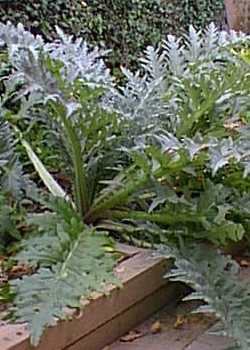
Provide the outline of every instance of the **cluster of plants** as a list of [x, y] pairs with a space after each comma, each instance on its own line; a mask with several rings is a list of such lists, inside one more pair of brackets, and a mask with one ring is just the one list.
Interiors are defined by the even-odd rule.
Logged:
[[[20, 24], [16, 27], [9, 23], [0, 25], [0, 46], [9, 66], [2, 75], [3, 91], [0, 102], [1, 141], [0, 145], [1, 221], [0, 233], [9, 259], [5, 269], [7, 277], [9, 264], [24, 266], [26, 273], [20, 277], [6, 279], [0, 289], [5, 299], [11, 298], [10, 313], [15, 322], [28, 322], [32, 344], [37, 345], [45, 327], [55, 325], [58, 320], [69, 317], [68, 310], [81, 307], [81, 298], [90, 298], [93, 291], [103, 291], [107, 283], [120, 284], [112, 273], [118, 257], [113, 239], [124, 240], [154, 248], [160, 254], [176, 257], [176, 266], [167, 278], [186, 282], [196, 290], [188, 298], [201, 299], [206, 302], [198, 311], [214, 312], [222, 321], [225, 333], [235, 338], [235, 349], [248, 350], [250, 342], [250, 302], [247, 285], [240, 280], [238, 263], [222, 253], [232, 244], [240, 242], [248, 252], [249, 246], [250, 204], [250, 161], [249, 144], [250, 90], [249, 37], [240, 34], [221, 32], [212, 24], [202, 33], [190, 26], [189, 33], [182, 40], [170, 35], [156, 48], [148, 47], [140, 63], [140, 70], [134, 73], [127, 69], [122, 69], [126, 83], [117, 87], [103, 60], [107, 52], [89, 48], [83, 40], [67, 36], [57, 27], [57, 36], [61, 39], [49, 43], [25, 30]], [[52, 134], [54, 156], [60, 166], [57, 170], [67, 179], [67, 185], [56, 180], [27, 139], [27, 134], [19, 127], [19, 119], [29, 124], [42, 123], [46, 131], [43, 135], [49, 145]], [[18, 153], [23, 148], [33, 167], [22, 165]]]
[[47, 0], [30, 2], [26, 3], [19, 0], [0, 1], [0, 12], [1, 20], [5, 22], [9, 20], [16, 24], [20, 22], [25, 23], [26, 28], [37, 34], [41, 34], [48, 40], [54, 40], [57, 36], [54, 25], [59, 25], [66, 33], [84, 37], [87, 42], [94, 45], [103, 44], [105, 48], [112, 49], [109, 58], [109, 64], [118, 71], [120, 65], [137, 65], [139, 56], [144, 48], [150, 44], [156, 44], [170, 32], [179, 34], [187, 29], [190, 24], [201, 28], [212, 21], [221, 20], [223, 7], [223, 0], [173, 0], [169, 1], [161, 0], [93, 0], [59, 0], [55, 1]]

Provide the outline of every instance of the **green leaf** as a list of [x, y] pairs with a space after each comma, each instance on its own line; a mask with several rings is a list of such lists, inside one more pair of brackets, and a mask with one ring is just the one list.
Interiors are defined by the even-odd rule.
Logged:
[[175, 268], [165, 276], [171, 280], [185, 283], [195, 290], [184, 300], [201, 300], [205, 302], [205, 306], [199, 307], [196, 312], [214, 313], [222, 321], [224, 332], [227, 336], [231, 337], [236, 340], [236, 345], [235, 349], [242, 350], [248, 350], [250, 346], [250, 306], [249, 283], [242, 279], [239, 273], [240, 268], [235, 261], [212, 248], [210, 248], [206, 245], [192, 244], [191, 245], [183, 244], [180, 250], [169, 247], [162, 247], [159, 252], [165, 256], [175, 258]]
[[[48, 248], [43, 251], [43, 256], [39, 255], [35, 255], [38, 260], [52, 264], [50, 268], [41, 268], [34, 274], [30, 276], [24, 276], [23, 279], [11, 281], [11, 285], [16, 294], [14, 301], [16, 319], [20, 322], [27, 322], [28, 324], [31, 337], [31, 344], [38, 345], [41, 335], [46, 327], [55, 325], [59, 319], [67, 318], [71, 314], [66, 310], [69, 308], [78, 308], [81, 306], [80, 301], [82, 297], [86, 298], [90, 297], [92, 292], [97, 291], [105, 292], [105, 286], [109, 283], [119, 284], [113, 273], [116, 258], [105, 251], [105, 246], [111, 243], [105, 235], [85, 229], [76, 240], [71, 242], [67, 249], [65, 249], [65, 240], [63, 241], [58, 238], [54, 238], [57, 248], [58, 253], [61, 252], [61, 256], [57, 256], [57, 261], [52, 262], [51, 252], [55, 253], [55, 243], [49, 241], [47, 236], [41, 237], [40, 241], [33, 242], [33, 245]], [[32, 260], [33, 252], [31, 248], [30, 252], [26, 252], [27, 260]]]
[[10, 289], [10, 285], [6, 282], [7, 283], [3, 283], [0, 287], [0, 303], [11, 303], [13, 301], [14, 295], [11, 291]]
[[26, 150], [29, 157], [31, 161], [38, 173], [44, 183], [51, 193], [53, 195], [56, 197], [60, 197], [62, 198], [69, 199], [67, 195], [60, 185], [56, 182], [52, 176], [47, 170], [43, 164], [32, 149], [28, 142], [26, 140], [22, 139], [21, 140], [22, 144]]
[[14, 134], [11, 129], [10, 125], [5, 119], [0, 105], [0, 185], [4, 192], [9, 193], [15, 198], [19, 200], [22, 195], [22, 191], [26, 184], [25, 178], [21, 164], [18, 159], [18, 155], [15, 149], [15, 141]]
[[14, 304], [14, 314], [18, 322], [27, 322], [31, 336], [32, 345], [37, 345], [45, 327], [55, 325], [59, 319], [63, 319], [69, 316], [69, 309], [79, 308], [81, 298], [89, 298], [94, 291], [106, 292], [105, 286], [109, 283], [120, 285], [118, 280], [114, 275], [114, 269], [116, 262], [115, 254], [109, 253], [108, 247], [113, 247], [113, 243], [106, 233], [89, 228], [83, 224], [79, 216], [67, 202], [59, 198], [55, 200], [50, 207], [54, 206], [55, 213], [43, 213], [43, 221], [40, 214], [37, 220], [36, 216], [30, 219], [30, 224], [37, 226], [40, 234], [23, 241], [21, 246], [22, 250], [16, 255], [15, 259], [35, 268], [36, 272], [29, 276], [25, 276], [21, 279], [12, 280], [10, 284], [15, 295]]

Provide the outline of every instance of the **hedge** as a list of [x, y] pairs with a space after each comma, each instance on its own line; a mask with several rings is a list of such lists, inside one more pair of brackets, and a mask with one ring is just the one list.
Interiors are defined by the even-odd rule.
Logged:
[[223, 0], [84, 0], [32, 0], [28, 1], [12, 0], [0, 0], [0, 17], [3, 22], [10, 20], [14, 23], [21, 22], [32, 32], [42, 34], [48, 41], [55, 37], [55, 25], [59, 26], [66, 32], [77, 36], [82, 35], [90, 43], [111, 49], [109, 63], [112, 68], [122, 65], [135, 66], [140, 51], [148, 45], [153, 45], [169, 33], [179, 35], [185, 31], [190, 23], [197, 27], [203, 27], [208, 23], [220, 19], [223, 8]]

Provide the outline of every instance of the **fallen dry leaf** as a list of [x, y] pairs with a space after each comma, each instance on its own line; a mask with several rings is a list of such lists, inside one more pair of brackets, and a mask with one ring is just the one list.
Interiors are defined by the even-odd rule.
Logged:
[[177, 318], [175, 323], [174, 326], [175, 329], [179, 328], [185, 324], [186, 322], [187, 324], [187, 318], [183, 315], [177, 315]]
[[248, 267], [250, 266], [250, 262], [247, 260], [239, 256], [236, 256], [234, 257], [238, 264], [242, 267]]
[[132, 342], [139, 338], [143, 337], [145, 335], [141, 332], [136, 330], [130, 332], [124, 336], [120, 338], [120, 341], [123, 342]]
[[242, 259], [242, 261], [241, 259], [239, 263], [241, 267], [249, 267], [250, 264], [249, 261], [248, 261], [244, 259]]
[[150, 330], [152, 334], [156, 334], [161, 332], [162, 330], [162, 326], [160, 322], [161, 321], [157, 321], [155, 322], [151, 325], [151, 326]]
[[9, 278], [18, 278], [23, 276], [24, 275], [28, 275], [32, 273], [32, 268], [26, 265], [17, 265], [12, 267], [8, 274]]

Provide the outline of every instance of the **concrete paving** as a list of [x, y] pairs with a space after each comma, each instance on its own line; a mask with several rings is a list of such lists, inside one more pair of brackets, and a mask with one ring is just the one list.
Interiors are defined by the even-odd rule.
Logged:
[[[128, 338], [122, 338], [113, 344], [102, 350], [222, 350], [226, 349], [231, 345], [232, 347], [232, 341], [227, 338], [210, 334], [216, 324], [216, 320], [207, 316], [202, 316], [189, 313], [195, 307], [194, 303], [181, 303], [177, 306], [174, 306], [163, 309], [148, 320], [135, 329]], [[249, 266], [241, 270], [242, 277], [250, 281], [250, 266]], [[135, 338], [139, 335], [138, 339], [133, 339], [133, 334], [135, 334]], [[157, 321], [157, 329], [153, 328]], [[131, 338], [131, 342], [127, 340]], [[158, 329], [158, 332], [153, 332]]]
[[222, 337], [209, 335], [208, 332], [215, 323], [215, 319], [209, 317], [192, 314], [189, 313], [195, 306], [191, 303], [181, 303], [177, 307], [165, 308], [128, 334], [113, 344], [104, 348], [103, 350], [185, 350], [224, 350], [224, 348], [230, 344], [229, 340]]

